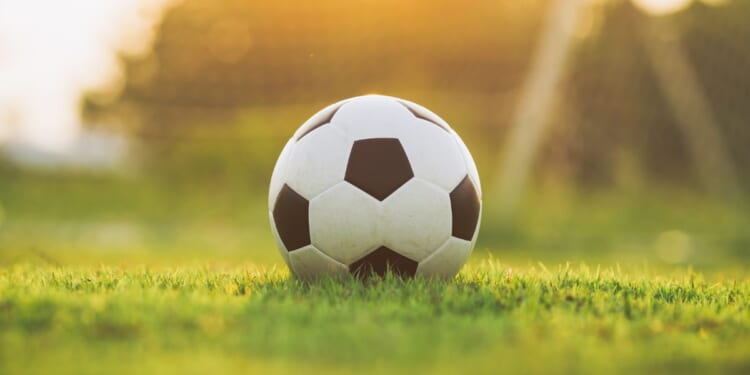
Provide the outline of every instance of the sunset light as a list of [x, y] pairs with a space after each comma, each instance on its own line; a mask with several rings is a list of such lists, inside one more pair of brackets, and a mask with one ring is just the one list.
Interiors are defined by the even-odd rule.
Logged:
[[647, 13], [651, 15], [658, 16], [667, 15], [675, 13], [685, 9], [690, 6], [694, 2], [700, 2], [709, 5], [722, 5], [731, 0], [632, 0], [635, 6]]
[[81, 129], [80, 102], [86, 92], [94, 91], [116, 94], [123, 82], [122, 68], [117, 54], [138, 55], [147, 52], [154, 34], [154, 29], [168, 0], [110, 0], [106, 1], [86, 0], [57, 1], [51, 0], [0, 0], [0, 142], [12, 140], [50, 151], [62, 151], [72, 143]]
[[750, 374], [750, 21], [749, 0], [0, 0], [0, 374], [387, 374]]

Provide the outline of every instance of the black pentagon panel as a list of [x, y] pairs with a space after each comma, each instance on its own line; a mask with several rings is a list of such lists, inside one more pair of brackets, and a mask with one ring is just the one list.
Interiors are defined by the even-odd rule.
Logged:
[[307, 135], [313, 131], [323, 126], [331, 123], [335, 115], [341, 107], [341, 105], [332, 110], [330, 114], [322, 118], [321, 120], [310, 126], [310, 128], [303, 133], [297, 138], [297, 142], [298, 142]]
[[443, 130], [448, 131], [445, 127], [432, 119], [431, 119], [426, 115], [422, 114], [419, 110], [403, 102], [399, 101], [400, 104], [402, 105], [417, 118], [431, 123], [437, 126]]
[[345, 180], [377, 199], [382, 201], [397, 190], [414, 176], [409, 160], [399, 140], [392, 138], [372, 138], [354, 142], [346, 170]]
[[401, 277], [413, 277], [416, 273], [418, 262], [395, 252], [386, 247], [380, 247], [349, 266], [350, 271], [354, 276], [364, 279], [369, 277], [374, 274], [383, 277], [390, 271], [394, 275]]
[[293, 251], [311, 244], [309, 224], [309, 202], [287, 185], [284, 185], [276, 201], [273, 211], [273, 216], [276, 227], [282, 242], [288, 251]]
[[452, 211], [452, 236], [471, 242], [476, 231], [480, 213], [480, 200], [476, 189], [470, 178], [467, 175], [458, 186], [452, 191], [450, 195]]

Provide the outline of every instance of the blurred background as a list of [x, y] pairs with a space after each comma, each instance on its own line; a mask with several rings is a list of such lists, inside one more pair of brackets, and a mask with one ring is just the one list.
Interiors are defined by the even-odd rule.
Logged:
[[321, 0], [313, 2], [214, 0], [0, 0], [0, 265], [16, 262], [149, 264], [200, 261], [280, 265], [267, 222], [266, 193], [273, 165], [284, 143], [301, 123], [325, 105], [349, 96], [377, 93], [403, 97], [428, 107], [452, 124], [471, 149], [482, 173], [486, 209], [476, 258], [491, 256], [510, 262], [573, 262], [746, 267], [750, 258], [750, 212], [747, 197], [750, 175], [750, 0], [580, 0], [472, 1]]

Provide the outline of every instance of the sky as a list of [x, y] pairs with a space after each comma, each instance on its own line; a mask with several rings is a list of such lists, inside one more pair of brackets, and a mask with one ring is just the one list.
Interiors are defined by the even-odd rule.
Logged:
[[81, 130], [80, 102], [86, 92], [94, 91], [116, 96], [123, 83], [122, 64], [117, 54], [135, 57], [147, 54], [153, 41], [156, 27], [165, 9], [173, 0], [0, 0], [0, 144], [11, 140], [47, 151], [63, 151], [74, 143]]

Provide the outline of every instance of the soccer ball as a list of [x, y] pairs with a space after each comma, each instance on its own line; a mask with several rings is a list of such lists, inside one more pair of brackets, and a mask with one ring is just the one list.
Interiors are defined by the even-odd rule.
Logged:
[[313, 116], [300, 127], [281, 153], [272, 176], [269, 197], [270, 221], [281, 255], [294, 274], [302, 279], [314, 279], [320, 276], [352, 274], [361, 277], [390, 273], [401, 276], [452, 277], [458, 272], [474, 248], [482, 209], [479, 176], [472, 157], [460, 138], [445, 121], [423, 107], [411, 102], [393, 97], [369, 95], [349, 99], [330, 105]]

